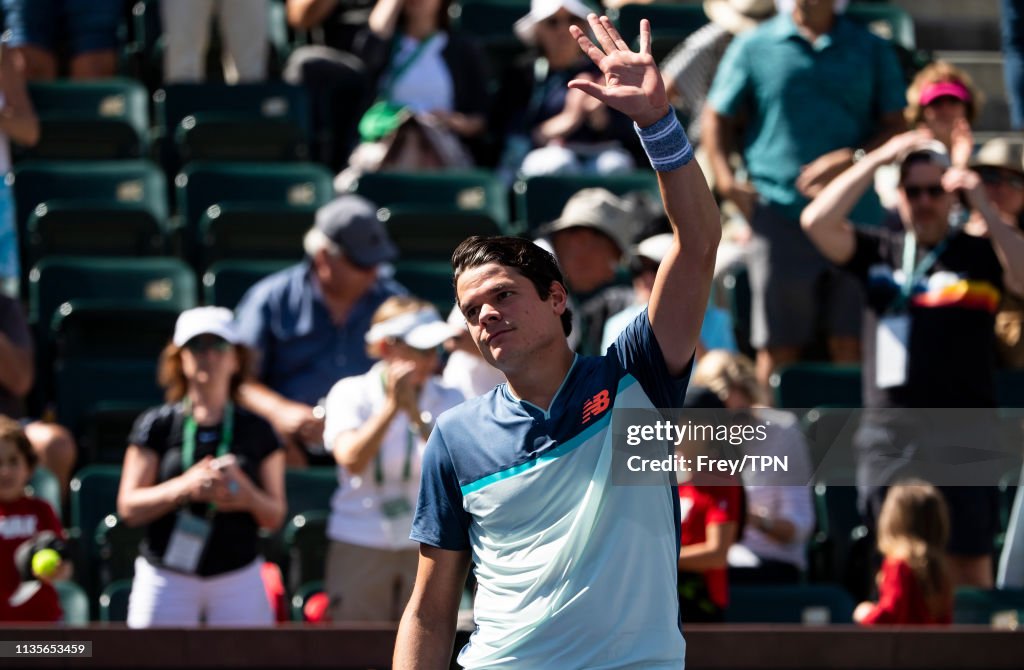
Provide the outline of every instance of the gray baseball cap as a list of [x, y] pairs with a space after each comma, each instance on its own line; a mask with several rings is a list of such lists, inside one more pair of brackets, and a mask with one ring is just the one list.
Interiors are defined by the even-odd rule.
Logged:
[[615, 244], [621, 254], [625, 255], [630, 248], [629, 239], [633, 226], [634, 206], [622, 198], [603, 188], [586, 188], [575, 193], [566, 203], [559, 219], [544, 225], [537, 230], [540, 235], [551, 236], [558, 232], [577, 227], [591, 228], [605, 235]]
[[398, 250], [389, 237], [386, 230], [377, 213], [377, 207], [363, 197], [351, 193], [339, 196], [316, 211], [314, 227], [340, 247], [346, 256], [358, 266], [371, 267], [380, 263], [394, 261], [398, 256]]

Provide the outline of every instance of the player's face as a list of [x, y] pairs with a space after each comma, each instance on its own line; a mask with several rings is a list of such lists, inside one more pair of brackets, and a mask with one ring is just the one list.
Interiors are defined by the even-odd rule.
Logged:
[[24, 489], [31, 475], [27, 462], [22, 454], [13, 443], [7, 440], [0, 440], [0, 500], [14, 500], [23, 495]]
[[555, 281], [547, 300], [541, 300], [533, 283], [514, 269], [493, 262], [463, 272], [459, 277], [456, 288], [460, 306], [469, 326], [470, 333], [484, 358], [496, 368], [505, 371], [538, 362], [532, 355], [565, 340], [560, 319], [566, 305], [566, 295], [563, 287]]

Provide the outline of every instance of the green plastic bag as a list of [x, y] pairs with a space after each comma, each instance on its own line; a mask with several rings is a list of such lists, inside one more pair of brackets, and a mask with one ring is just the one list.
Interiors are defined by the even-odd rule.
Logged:
[[383, 100], [378, 100], [364, 114], [358, 125], [358, 131], [363, 142], [375, 142], [380, 140], [395, 131], [407, 117], [409, 113], [406, 107]]

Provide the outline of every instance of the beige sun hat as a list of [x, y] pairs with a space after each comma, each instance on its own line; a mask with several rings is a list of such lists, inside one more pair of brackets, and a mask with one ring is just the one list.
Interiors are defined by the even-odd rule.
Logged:
[[733, 34], [738, 34], [755, 27], [762, 21], [773, 15], [775, 11], [775, 0], [705, 0], [703, 7], [705, 13], [712, 22]]
[[994, 167], [1008, 170], [1024, 175], [1024, 140], [998, 137], [985, 142], [970, 162], [971, 167]]
[[576, 227], [585, 227], [597, 230], [612, 240], [621, 254], [625, 255], [629, 250], [630, 233], [633, 229], [634, 209], [629, 202], [603, 188], [587, 188], [576, 192], [566, 203], [559, 218], [539, 228], [538, 233], [545, 236], [549, 236], [560, 231]]

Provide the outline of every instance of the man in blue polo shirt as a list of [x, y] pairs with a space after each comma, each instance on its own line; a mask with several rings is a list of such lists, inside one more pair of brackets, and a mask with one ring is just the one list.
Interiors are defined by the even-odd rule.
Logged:
[[365, 373], [373, 364], [366, 354], [364, 337], [369, 328], [373, 312], [389, 297], [406, 292], [398, 283], [377, 276], [378, 265], [395, 260], [398, 253], [376, 215], [376, 206], [358, 195], [343, 195], [317, 211], [314, 225], [303, 239], [307, 260], [261, 280], [244, 295], [235, 312], [243, 342], [255, 350], [259, 357], [256, 380], [241, 388], [245, 405], [269, 421], [287, 445], [289, 465], [300, 466], [310, 462], [334, 465], [331, 456], [314, 449], [310, 454], [307, 446], [322, 444], [323, 418], [313, 410], [339, 379]]
[[[859, 157], [904, 128], [905, 82], [891, 46], [836, 11], [846, 0], [792, 0], [781, 2], [778, 16], [737, 37], [728, 48], [715, 77], [704, 114], [702, 135], [721, 197], [734, 201], [754, 229], [748, 259], [752, 298], [751, 344], [758, 349], [758, 378], [764, 385], [775, 368], [798, 360], [823, 325], [827, 331], [830, 357], [837, 362], [858, 362], [859, 319], [863, 298], [857, 284], [831, 267], [800, 230], [799, 213], [826, 184]], [[881, 222], [881, 209], [872, 190], [858, 208], [856, 220], [872, 225]], [[737, 179], [728, 160], [735, 146], [741, 151], [749, 177], [745, 183]]]
[[680, 628], [676, 585], [679, 554], [679, 499], [670, 474], [664, 473], [663, 486], [613, 485], [611, 413], [616, 408], [680, 407], [710, 287], [720, 230], [718, 210], [683, 131], [667, 101], [660, 74], [650, 54], [650, 24], [642, 20], [640, 53], [632, 53], [606, 17], [587, 17], [600, 49], [575, 25], [569, 30], [604, 74], [604, 83], [576, 80], [569, 84], [631, 117], [657, 175], [674, 237], [656, 278], [648, 309], [638, 315], [603, 356], [576, 356], [565, 342], [571, 326], [566, 287], [553, 257], [529, 241], [509, 237], [469, 238], [452, 255], [458, 304], [483, 357], [507, 376], [508, 383], [439, 416], [424, 453], [421, 490], [411, 537], [421, 543], [417, 581], [399, 631], [393, 668], [441, 669], [449, 666], [458, 606], [471, 559], [478, 584], [474, 605], [477, 628], [458, 660], [464, 668], [523, 668], [682, 669], [685, 647]]

